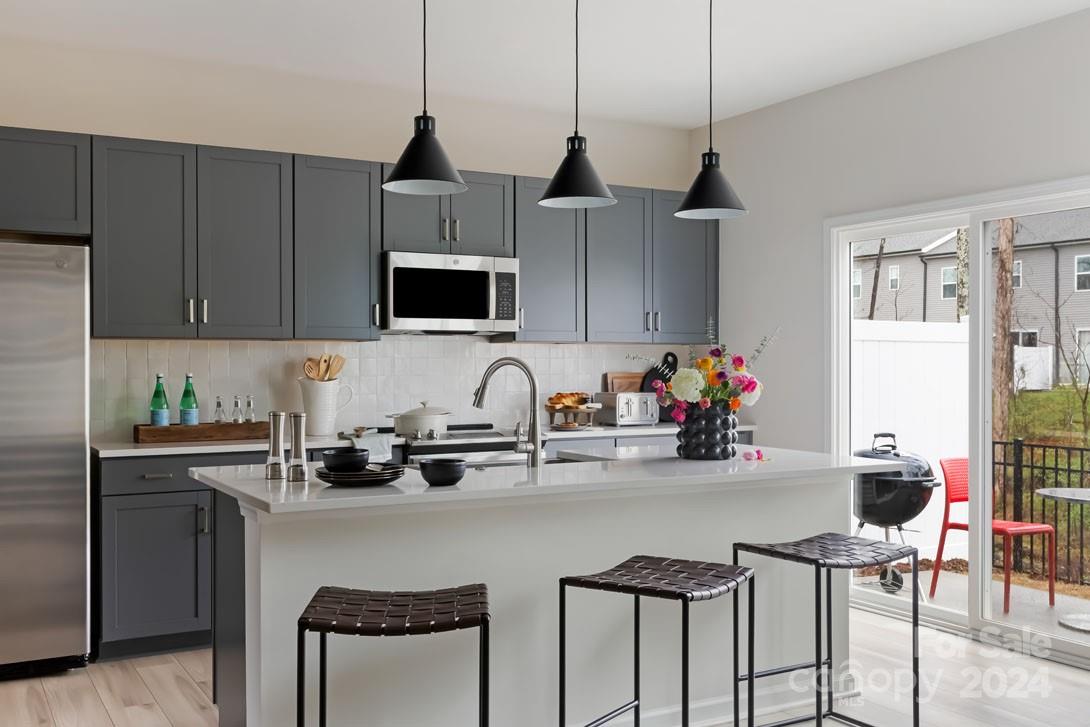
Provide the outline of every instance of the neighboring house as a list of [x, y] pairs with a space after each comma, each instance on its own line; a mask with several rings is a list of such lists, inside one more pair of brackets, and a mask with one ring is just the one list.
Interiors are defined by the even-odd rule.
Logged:
[[[1012, 316], [1015, 346], [1058, 345], [1053, 359], [1059, 381], [1071, 381], [1061, 350], [1072, 360], [1079, 358], [1083, 377], [1090, 376], [1090, 247], [1090, 210], [1082, 209], [1017, 218], [1015, 230], [1015, 248], [1012, 280], [1014, 301]], [[956, 230], [940, 230], [886, 238], [881, 260], [874, 316], [875, 320], [951, 322], [957, 321]], [[853, 244], [852, 298], [855, 318], [868, 318], [880, 240], [866, 240]], [[995, 225], [986, 222], [985, 231], [995, 247]]]

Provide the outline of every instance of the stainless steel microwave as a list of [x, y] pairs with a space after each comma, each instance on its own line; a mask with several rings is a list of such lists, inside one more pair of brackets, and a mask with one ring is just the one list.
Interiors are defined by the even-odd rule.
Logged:
[[517, 331], [519, 307], [518, 260], [513, 258], [428, 253], [386, 252], [384, 256], [384, 330], [390, 332], [424, 332], [488, 334]]

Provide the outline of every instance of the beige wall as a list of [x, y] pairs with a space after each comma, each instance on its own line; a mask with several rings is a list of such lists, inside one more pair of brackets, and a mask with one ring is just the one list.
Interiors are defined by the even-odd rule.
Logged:
[[[395, 160], [412, 132], [412, 117], [420, 112], [419, 93], [244, 67], [220, 65], [141, 54], [46, 45], [19, 39], [0, 38], [0, 125], [19, 126], [391, 161]], [[464, 169], [550, 176], [563, 155], [566, 136], [571, 133], [572, 116], [433, 96], [428, 109], [437, 117], [442, 141], [454, 162]], [[585, 119], [580, 125], [599, 173], [610, 183], [685, 189], [693, 168], [688, 155], [688, 132], [625, 122]]]
[[[830, 217], [1045, 181], [1090, 174], [1090, 68], [1083, 49], [1090, 34], [1090, 12], [1083, 12], [717, 123], [716, 143], [723, 153], [725, 170], [750, 210], [749, 216], [722, 224], [722, 330], [727, 344], [745, 351], [764, 334], [782, 325], [781, 339], [767, 352], [756, 373], [766, 382], [766, 392], [751, 416], [760, 424], [764, 443], [809, 448], [822, 447], [827, 418], [823, 409], [825, 352], [823, 308], [822, 225]], [[704, 149], [706, 129], [691, 132], [691, 157]]]

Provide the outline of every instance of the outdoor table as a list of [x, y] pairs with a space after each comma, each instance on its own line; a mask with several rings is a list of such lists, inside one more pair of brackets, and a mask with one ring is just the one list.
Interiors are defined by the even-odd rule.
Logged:
[[[1078, 504], [1090, 504], [1090, 488], [1042, 488], [1035, 491], [1036, 495], [1047, 500]], [[1070, 629], [1084, 633], [1090, 633], [1090, 614], [1073, 614], [1057, 619], [1060, 625]]]

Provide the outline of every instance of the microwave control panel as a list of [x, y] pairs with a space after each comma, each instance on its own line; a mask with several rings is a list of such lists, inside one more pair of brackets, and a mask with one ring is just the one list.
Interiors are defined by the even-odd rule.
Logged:
[[516, 320], [517, 292], [516, 288], [517, 282], [517, 273], [497, 272], [495, 276], [496, 285], [495, 318], [499, 320]]

